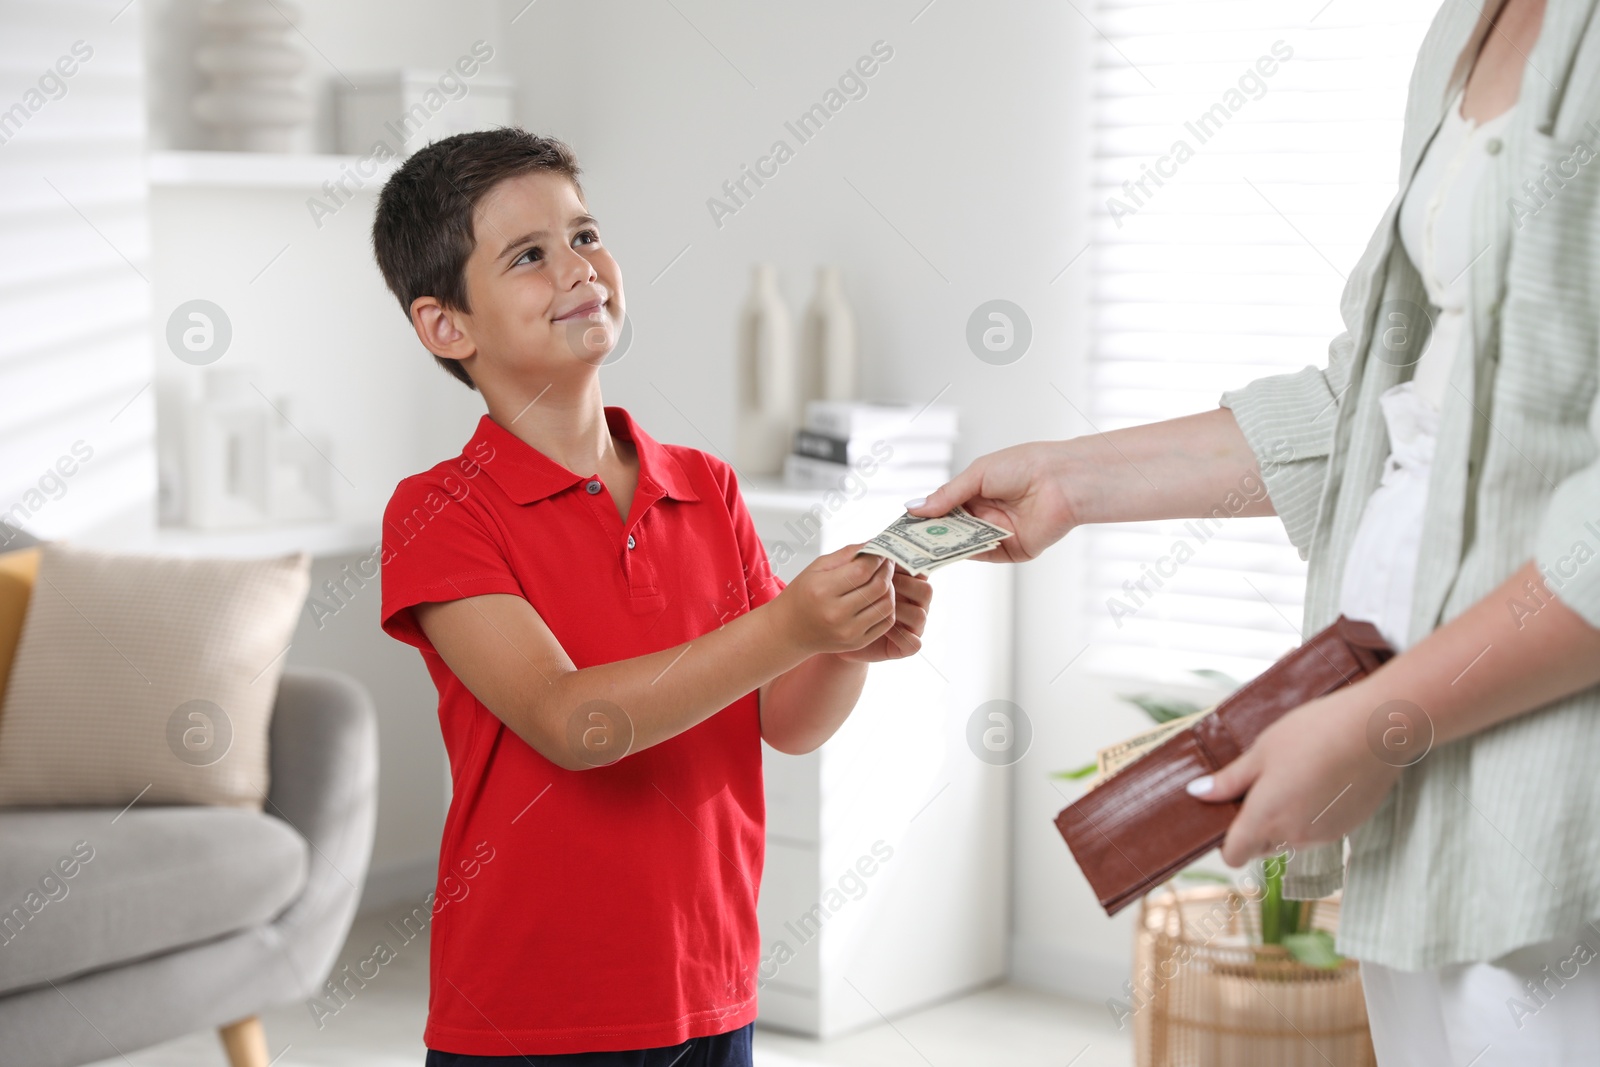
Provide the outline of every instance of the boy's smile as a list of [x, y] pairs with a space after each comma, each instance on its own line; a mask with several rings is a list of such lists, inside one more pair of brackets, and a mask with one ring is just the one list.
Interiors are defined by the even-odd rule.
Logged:
[[476, 381], [512, 380], [538, 388], [599, 366], [617, 342], [624, 311], [621, 271], [600, 238], [598, 221], [590, 215], [571, 181], [558, 173], [535, 171], [504, 180], [483, 197], [474, 215], [475, 246], [463, 271], [471, 312], [454, 312], [471, 354], [463, 360]]
[[556, 317], [554, 321], [562, 322], [593, 318], [598, 321], [605, 318], [603, 312], [607, 298], [603, 288], [597, 286], [600, 290], [599, 295], [582, 301], [571, 310]]

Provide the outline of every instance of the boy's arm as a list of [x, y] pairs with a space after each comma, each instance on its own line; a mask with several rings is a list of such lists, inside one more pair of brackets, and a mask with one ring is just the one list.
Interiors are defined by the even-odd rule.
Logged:
[[834, 734], [853, 709], [865, 682], [868, 663], [848, 661], [837, 654], [818, 654], [811, 657], [774, 678], [760, 688], [761, 737], [775, 749], [786, 754], [797, 755], [813, 751]]
[[868, 646], [888, 631], [894, 621], [892, 591], [882, 559], [854, 556], [854, 545], [814, 562], [780, 596], [698, 639], [652, 654], [578, 670], [532, 605], [520, 596], [492, 594], [412, 606], [419, 626], [452, 671], [485, 706], [542, 755], [566, 769], [579, 770], [606, 764], [675, 736], [814, 655]]
[[793, 755], [812, 751], [830, 738], [852, 711], [860, 695], [869, 663], [912, 656], [919, 651], [933, 589], [925, 576], [913, 576], [896, 568], [893, 581], [894, 598], [890, 606], [895, 622], [893, 627], [875, 642], [855, 651], [815, 655], [761, 686], [761, 719], [763, 739], [776, 750]]

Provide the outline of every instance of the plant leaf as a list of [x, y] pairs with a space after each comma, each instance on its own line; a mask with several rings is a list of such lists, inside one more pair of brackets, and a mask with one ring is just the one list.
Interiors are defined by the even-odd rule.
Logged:
[[1344, 958], [1337, 953], [1333, 936], [1328, 931], [1319, 929], [1303, 933], [1287, 934], [1282, 940], [1283, 945], [1295, 960], [1304, 965], [1321, 969], [1333, 969], [1341, 965]]
[[1195, 868], [1191, 868], [1180, 872], [1176, 878], [1188, 881], [1203, 882], [1232, 886], [1233, 879], [1222, 873]]
[[1057, 771], [1049, 776], [1055, 779], [1072, 780], [1081, 780], [1091, 777], [1098, 772], [1098, 763], [1090, 763], [1073, 769]]
[[1263, 944], [1281, 944], [1286, 933], [1294, 927], [1285, 924], [1284, 906], [1286, 902], [1282, 894], [1282, 882], [1286, 857], [1282, 855], [1262, 857], [1261, 864], [1263, 891], [1258, 905], [1260, 926], [1259, 933]]
[[1241, 687], [1242, 683], [1224, 672], [1213, 669], [1200, 668], [1191, 672], [1200, 677], [1226, 687], [1230, 692]]

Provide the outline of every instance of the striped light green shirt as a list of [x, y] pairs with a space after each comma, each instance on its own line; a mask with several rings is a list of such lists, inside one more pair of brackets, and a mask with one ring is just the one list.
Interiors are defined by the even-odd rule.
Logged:
[[[1600, 136], [1600, 0], [1548, 0], [1543, 26], [1522, 78], [1519, 102], [1475, 197], [1471, 241], [1482, 253], [1470, 266], [1473, 353], [1457, 357], [1442, 407], [1408, 636], [1411, 643], [1483, 598], [1531, 557], [1562, 601], [1600, 628]], [[1294, 897], [1321, 897], [1345, 884], [1338, 948], [1347, 955], [1407, 970], [1492, 958], [1600, 917], [1600, 692], [1599, 686], [1434, 751], [1406, 770], [1378, 812], [1350, 836], [1347, 864], [1338, 845], [1308, 850], [1294, 858], [1287, 888]], [[1384, 328], [1436, 312], [1397, 234], [1397, 212], [1418, 163], [1469, 69], [1496, 0], [1445, 0], [1424, 41], [1410, 82], [1402, 142], [1400, 186], [1342, 292], [1343, 331], [1330, 345], [1328, 366], [1261, 379], [1223, 396], [1264, 467], [1264, 480], [1290, 538], [1310, 565], [1303, 627], [1313, 633], [1337, 616], [1343, 566], [1366, 501], [1379, 483], [1389, 448], [1378, 396], [1414, 371]], [[1510, 614], [1538, 609], [1531, 599], [1505, 605]], [[1517, 653], [1491, 647], [1484, 657]], [[1455, 684], [1471, 686], [1470, 668]]]

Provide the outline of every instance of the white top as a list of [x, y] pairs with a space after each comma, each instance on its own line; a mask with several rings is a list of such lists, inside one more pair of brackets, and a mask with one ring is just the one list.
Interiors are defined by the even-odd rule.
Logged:
[[[1368, 500], [1345, 564], [1339, 610], [1348, 617], [1372, 622], [1397, 651], [1407, 647], [1414, 581], [1440, 411], [1456, 353], [1472, 345], [1467, 307], [1470, 267], [1485, 250], [1471, 248], [1471, 204], [1500, 132], [1516, 106], [1481, 124], [1460, 115], [1462, 93], [1458, 92], [1418, 167], [1398, 214], [1399, 236], [1437, 311], [1411, 379], [1386, 390], [1379, 398], [1391, 446], [1381, 483]], [[1396, 317], [1377, 328], [1399, 330], [1389, 351], [1395, 351], [1419, 325]]]

